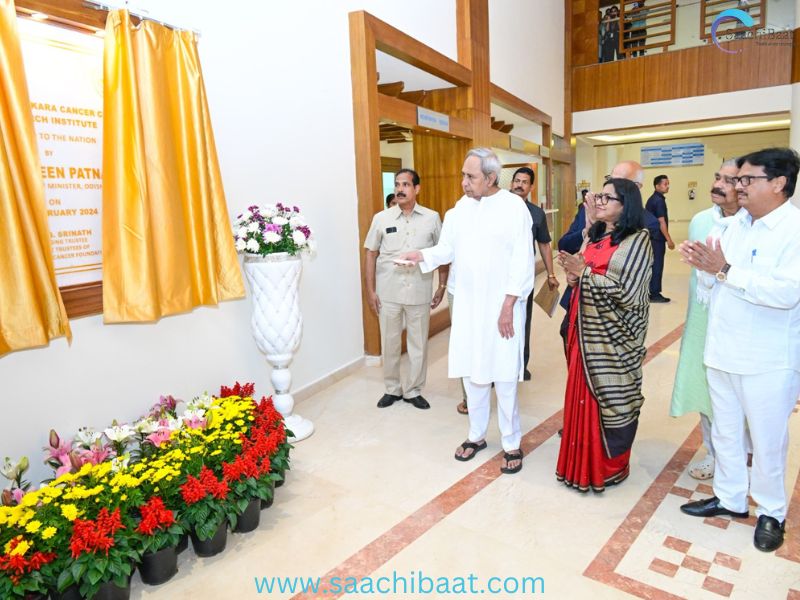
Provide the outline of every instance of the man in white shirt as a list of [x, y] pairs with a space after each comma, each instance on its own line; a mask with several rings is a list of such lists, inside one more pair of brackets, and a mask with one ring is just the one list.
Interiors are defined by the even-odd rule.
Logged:
[[490, 149], [476, 148], [468, 153], [462, 169], [462, 185], [465, 195], [447, 215], [438, 244], [420, 251], [405, 253], [401, 258], [419, 263], [423, 272], [429, 272], [438, 266], [452, 262], [457, 272], [449, 351], [449, 378], [462, 378], [466, 389], [470, 425], [468, 439], [456, 449], [455, 459], [463, 461], [470, 460], [487, 445], [485, 438], [489, 423], [491, 384], [494, 383], [498, 404], [498, 421], [505, 453], [501, 472], [516, 473], [522, 469], [521, 432], [517, 399], [517, 382], [522, 379], [525, 320], [525, 300], [533, 288], [534, 266], [531, 216], [523, 201], [517, 195], [496, 186], [502, 165]]
[[737, 161], [739, 172], [735, 179], [739, 205], [747, 211], [739, 213], [717, 242], [684, 242], [680, 250], [685, 260], [700, 271], [699, 283], [711, 289], [704, 360], [714, 416], [711, 433], [716, 455], [714, 497], [682, 505], [682, 512], [703, 518], [722, 514], [745, 519], [748, 515], [748, 473], [746, 463], [745, 423], [749, 428], [753, 449], [752, 473], [749, 483], [750, 494], [756, 503], [758, 520], [754, 536], [755, 548], [769, 553], [783, 544], [787, 502], [784, 484], [788, 443], [788, 421], [800, 392], [800, 211], [788, 201], [794, 193], [800, 161], [796, 151], [786, 148], [772, 148], [748, 154]]

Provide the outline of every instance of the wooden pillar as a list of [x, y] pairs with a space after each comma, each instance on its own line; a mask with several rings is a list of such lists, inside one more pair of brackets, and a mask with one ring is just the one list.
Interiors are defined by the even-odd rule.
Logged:
[[[358, 152], [356, 174], [357, 193], [360, 200], [358, 208], [359, 240], [361, 246], [368, 232], [374, 214], [383, 208], [380, 156], [380, 144], [378, 122], [378, 99], [374, 33], [367, 24], [364, 12], [356, 12], [349, 15], [350, 26], [351, 60], [355, 146]], [[381, 354], [379, 322], [370, 309], [366, 296], [366, 288], [362, 284], [362, 308], [364, 328], [364, 346], [366, 354], [376, 356]], [[360, 252], [361, 259], [362, 281], [364, 276], [363, 269], [365, 251], [362, 246]]]
[[468, 96], [465, 114], [459, 114], [464, 118], [471, 119], [473, 123], [473, 146], [491, 146], [491, 101], [490, 90], [488, 0], [457, 0], [457, 38], [458, 62], [472, 71], [473, 81]]

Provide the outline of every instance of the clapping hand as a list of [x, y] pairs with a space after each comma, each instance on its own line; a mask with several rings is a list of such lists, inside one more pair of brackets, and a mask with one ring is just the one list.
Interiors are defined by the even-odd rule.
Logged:
[[583, 255], [579, 253], [574, 254], [570, 254], [564, 251], [560, 251], [557, 258], [558, 261], [567, 274], [569, 278], [577, 278], [581, 276], [586, 267], [586, 264]]
[[680, 244], [678, 250], [682, 256], [682, 260], [701, 271], [706, 272], [711, 274], [715, 274], [722, 270], [727, 261], [721, 248], [720, 241], [712, 238], [708, 237], [705, 244], [698, 241], [685, 241]]

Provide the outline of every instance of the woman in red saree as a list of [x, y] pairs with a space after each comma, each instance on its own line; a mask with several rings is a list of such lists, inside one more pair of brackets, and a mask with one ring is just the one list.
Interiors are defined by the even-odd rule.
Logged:
[[630, 455], [643, 399], [641, 392], [642, 365], [646, 351], [644, 344], [648, 324], [649, 302], [648, 286], [652, 270], [652, 250], [647, 230], [643, 228], [643, 211], [641, 195], [633, 181], [611, 178], [595, 198], [595, 221], [589, 230], [581, 252], [573, 255], [562, 252], [559, 259], [574, 290], [570, 301], [567, 343], [568, 377], [565, 396], [564, 425], [556, 471], [559, 480], [584, 492], [590, 489], [600, 493], [607, 486], [619, 483], [628, 477]]

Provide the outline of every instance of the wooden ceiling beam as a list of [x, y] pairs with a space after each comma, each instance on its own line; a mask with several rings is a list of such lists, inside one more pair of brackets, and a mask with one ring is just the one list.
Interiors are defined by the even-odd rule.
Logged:
[[396, 82], [382, 84], [378, 84], [378, 91], [379, 93], [394, 97], [398, 97], [402, 92], [404, 88], [404, 82], [400, 81]]
[[426, 128], [417, 126], [417, 105], [399, 99], [384, 95], [378, 95], [378, 117], [393, 121], [414, 131], [421, 131], [443, 136], [470, 139], [472, 135], [472, 123], [464, 119], [449, 115], [449, 132], [432, 130], [426, 132]]
[[381, 51], [457, 86], [465, 86], [472, 85], [472, 72], [455, 61], [425, 45], [421, 42], [364, 11], [359, 11], [355, 14], [363, 15], [363, 19], [374, 35], [377, 49]]

